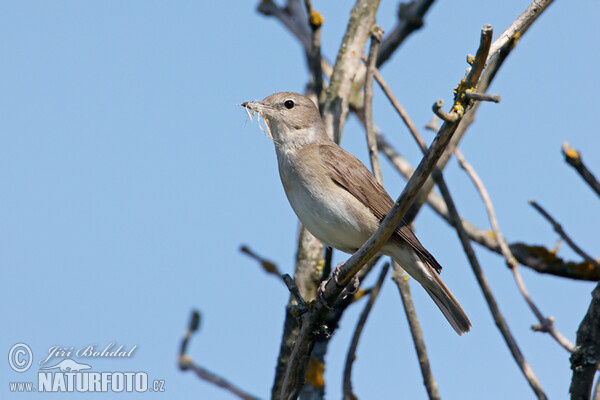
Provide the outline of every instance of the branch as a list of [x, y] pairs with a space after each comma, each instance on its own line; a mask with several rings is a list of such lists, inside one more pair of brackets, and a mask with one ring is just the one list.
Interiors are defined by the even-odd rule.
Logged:
[[[476, 89], [477, 93], [485, 93], [506, 59], [515, 47], [518, 41], [533, 23], [554, 0], [534, 0], [526, 10], [491, 44], [489, 54], [487, 58], [487, 66], [480, 79]], [[476, 101], [465, 113], [449, 146], [447, 151], [441, 157], [437, 165], [440, 170], [443, 170], [468, 128], [474, 122], [476, 113], [480, 103]], [[429, 181], [423, 188], [407, 214], [406, 218], [409, 222], [413, 220], [426, 200], [433, 187], [433, 182]], [[460, 84], [458, 89], [461, 89]]]
[[[529, 245], [524, 243], [514, 242], [509, 245], [512, 253], [522, 265], [532, 269], [539, 273], [549, 274], [572, 279], [594, 281], [600, 281], [600, 270], [588, 262], [578, 263], [564, 260], [557, 256], [555, 252], [542, 246]], [[378, 133], [376, 137], [378, 146], [380, 150], [405, 179], [409, 179], [414, 172], [414, 168], [389, 144], [383, 135]], [[469, 221], [462, 219], [463, 228], [470, 239], [491, 251], [501, 254], [500, 247], [493, 234], [490, 230], [484, 230], [472, 225]], [[449, 224], [453, 223], [444, 200], [435, 192], [431, 191], [427, 197], [427, 202], [431, 208]]]
[[516, 37], [522, 36], [544, 11], [554, 0], [534, 0], [522, 14], [495, 40], [490, 49], [488, 60], [488, 62], [494, 57], [501, 52], [503, 47], [504, 47]]
[[423, 382], [426, 388], [430, 400], [439, 400], [438, 386], [433, 376], [429, 362], [426, 346], [424, 341], [423, 334], [412, 299], [409, 282], [408, 284], [409, 277], [397, 263], [393, 262], [392, 280], [396, 283], [401, 297], [409, 325], [410, 330], [423, 378]]
[[529, 307], [539, 322], [539, 328], [534, 330], [546, 332], [550, 334], [559, 344], [569, 352], [573, 352], [574, 345], [554, 327], [554, 319], [545, 317], [533, 301], [526, 287], [519, 270], [519, 266], [500, 230], [494, 208], [488, 192], [480, 178], [474, 169], [465, 159], [460, 151], [456, 148], [455, 153], [462, 168], [468, 175], [471, 179], [480, 195], [487, 211], [491, 227], [498, 242], [502, 253], [508, 266], [511, 270], [518, 288]]
[[200, 320], [200, 315], [198, 311], [193, 311], [190, 323], [184, 334], [181, 347], [178, 363], [179, 368], [183, 371], [191, 370], [195, 372], [198, 377], [203, 380], [213, 384], [226, 390], [240, 398], [246, 400], [258, 400], [259, 398], [248, 393], [221, 377], [200, 366], [195, 364], [190, 356], [186, 354], [187, 348], [193, 334], [198, 331]]
[[306, 23], [307, 19], [304, 13], [304, 9], [299, 0], [288, 0], [286, 6], [281, 8], [272, 0], [262, 0], [257, 7], [258, 12], [266, 16], [273, 16], [283, 24], [298, 40], [303, 47], [308, 56], [311, 46], [311, 35], [308, 24]]
[[409, 3], [400, 3], [398, 11], [398, 23], [384, 40], [379, 51], [377, 59], [377, 66], [378, 68], [385, 63], [404, 41], [407, 37], [415, 31], [421, 28], [424, 24], [423, 18], [435, 0], [416, 0]]
[[600, 264], [594, 259], [580, 248], [566, 233], [561, 226], [549, 213], [533, 200], [529, 200], [529, 203], [545, 218], [551, 223], [556, 233], [558, 233], [565, 242], [579, 255], [585, 260], [596, 268], [600, 268]]
[[[305, 377], [306, 382], [300, 393], [300, 398], [305, 399], [323, 399], [325, 394], [325, 383], [324, 379], [325, 365], [325, 358], [331, 338], [337, 329], [340, 321], [344, 313], [348, 307], [370, 292], [368, 289], [361, 289], [352, 295], [338, 300], [334, 306], [334, 310], [328, 315], [324, 325], [328, 328], [326, 334], [319, 336], [316, 341], [308, 362]], [[359, 273], [358, 276], [360, 282], [364, 282], [364, 280], [379, 260], [379, 255], [367, 263]], [[324, 274], [325, 277], [330, 274]]]
[[533, 390], [539, 399], [547, 399], [542, 387], [530, 366], [525, 359], [518, 346], [503, 316], [493, 295], [490, 287], [468, 238], [463, 228], [460, 217], [453, 200], [446, 185], [441, 172], [439, 172], [440, 179], [436, 179], [436, 183], [445, 200], [461, 243], [480, 287], [496, 324], [506, 343], [513, 357]]
[[336, 61], [330, 81], [323, 109], [323, 118], [328, 135], [338, 144], [340, 141], [344, 123], [348, 113], [348, 100], [352, 90], [352, 81], [360, 64], [361, 56], [372, 27], [375, 22], [375, 17], [380, 0], [358, 0], [352, 9], [350, 19]]
[[580, 325], [577, 332], [576, 348], [570, 359], [573, 372], [571, 384], [569, 392], [571, 393], [571, 400], [590, 400], [594, 376], [599, 366], [600, 354], [600, 283], [592, 292], [592, 300], [587, 312]]
[[[494, 319], [518, 365], [539, 399], [547, 399], [538, 380], [523, 356], [501, 313], [477, 259], [464, 229], [462, 223], [440, 169], [436, 167], [432, 176], [442, 194], [452, 220], [452, 225], [456, 228], [459, 238], [482, 290]], [[467, 91], [472, 89], [468, 86], [477, 82], [483, 69], [482, 61], [487, 59], [486, 45], [489, 50], [492, 29], [489, 25], [483, 28], [480, 48], [472, 62], [472, 69], [464, 80], [459, 86], [460, 90]], [[422, 151], [426, 152], [426, 145], [418, 131], [415, 129], [411, 131]], [[442, 117], [440, 112], [439, 117], [445, 121], [440, 131], [452, 119]], [[459, 93], [456, 97], [458, 102], [466, 100]], [[434, 106], [434, 110], [442, 108], [439, 100]], [[460, 110], [461, 103], [455, 104], [452, 110]]]
[[[413, 303], [408, 280], [408, 276], [397, 263], [392, 260], [393, 269], [392, 278], [396, 283], [400, 292], [414, 345], [416, 350], [424, 382], [429, 396], [431, 400], [439, 399], [439, 395], [437, 389], [437, 384], [434, 379], [429, 363], [428, 357], [419, 321]], [[368, 70], [372, 69], [376, 79], [408, 127], [416, 141], [422, 145], [423, 154], [427, 152], [427, 148], [422, 138], [406, 112], [397, 100], [377, 70], [371, 63], [368, 63]], [[375, 142], [374, 148], [376, 153], [377, 146], [370, 108], [371, 98], [367, 94], [367, 87], [372, 91], [372, 77], [368, 76], [365, 82], [365, 125], [367, 129], [367, 136], [369, 139], [369, 143]], [[371, 163], [374, 174], [379, 183], [383, 186], [383, 181], [378, 158], [374, 157], [371, 152]]]
[[385, 278], [389, 269], [389, 263], [386, 263], [383, 267], [376, 283], [372, 289], [368, 300], [359, 318], [349, 347], [346, 359], [343, 378], [343, 400], [349, 400], [356, 399], [352, 392], [352, 382], [351, 384], [352, 366], [356, 356], [356, 352], [362, 331], [366, 323], [369, 314], [377, 298]]
[[[311, 301], [315, 299], [317, 288], [322, 278], [322, 270], [324, 262], [323, 257], [323, 244], [311, 234], [300, 224], [299, 229], [296, 262], [294, 280], [297, 284], [302, 298]], [[281, 395], [281, 389], [283, 382], [286, 367], [299, 332], [298, 317], [294, 296], [291, 294], [286, 309], [282, 337], [280, 347], [271, 394], [271, 399], [279, 399]]]
[[311, 81], [318, 99], [319, 108], [322, 109], [323, 79], [322, 61], [321, 52], [321, 27], [324, 20], [323, 16], [317, 11], [312, 9], [311, 0], [305, 0], [305, 4], [309, 25], [311, 28], [311, 43], [310, 48], [307, 52], [307, 59], [311, 76]]
[[239, 251], [247, 255], [251, 258], [257, 261], [266, 273], [275, 275], [279, 278], [281, 278], [281, 274], [276, 264], [258, 255], [246, 245], [242, 245]]
[[565, 161], [575, 169], [589, 186], [600, 196], [600, 184], [595, 177], [589, 170], [585, 165], [582, 160], [580, 153], [572, 148], [568, 142], [563, 143], [562, 152], [565, 157]]
[[379, 183], [383, 184], [382, 174], [378, 156], [377, 144], [375, 134], [375, 129], [373, 121], [373, 107], [372, 103], [373, 93], [373, 76], [375, 72], [375, 63], [377, 54], [383, 33], [382, 29], [373, 25], [371, 32], [371, 43], [368, 57], [364, 89], [364, 109], [366, 125], [366, 131], [368, 148], [373, 174]]

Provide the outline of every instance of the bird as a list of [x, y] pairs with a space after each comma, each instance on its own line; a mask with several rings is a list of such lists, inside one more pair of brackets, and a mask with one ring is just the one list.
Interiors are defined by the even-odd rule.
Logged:
[[[251, 101], [240, 104], [250, 113], [260, 115], [264, 120], [266, 127], [275, 147], [280, 178], [289, 203], [302, 224], [313, 235], [327, 246], [351, 254], [357, 251], [375, 231], [394, 204], [393, 200], [361, 161], [338, 145], [327, 135], [325, 126], [315, 103], [309, 98], [295, 92], [279, 92], [271, 95], [260, 101]], [[382, 254], [389, 256], [423, 287], [441, 311], [452, 327], [460, 335], [469, 331], [471, 326], [469, 319], [459, 303], [440, 277], [442, 267], [429, 251], [419, 241], [407, 222], [403, 220], [380, 250]]]

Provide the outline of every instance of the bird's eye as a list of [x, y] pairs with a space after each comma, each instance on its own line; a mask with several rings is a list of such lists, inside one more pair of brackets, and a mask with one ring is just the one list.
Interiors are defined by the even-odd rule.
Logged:
[[293, 100], [286, 100], [284, 103], [284, 104], [287, 109], [291, 109], [293, 108], [295, 104]]

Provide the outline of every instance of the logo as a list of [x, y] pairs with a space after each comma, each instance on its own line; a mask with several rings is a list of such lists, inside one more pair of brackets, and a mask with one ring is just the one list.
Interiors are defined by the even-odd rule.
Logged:
[[[111, 392], [165, 392], [164, 380], [158, 379], [150, 381], [147, 372], [142, 371], [134, 372], [123, 372], [119, 371], [107, 372], [94, 372], [92, 365], [87, 363], [89, 358], [114, 359], [131, 358], [138, 345], [128, 349], [123, 345], [117, 348], [114, 341], [104, 347], [90, 345], [79, 348], [56, 346], [50, 347], [47, 356], [39, 360], [40, 367], [37, 373], [37, 386], [32, 382], [9, 382], [9, 388], [11, 392], [47, 392], [51, 393], [62, 392], [98, 392], [102, 393]], [[27, 371], [33, 363], [33, 353], [28, 345], [20, 342], [10, 348], [8, 360], [11, 367], [14, 371], [21, 373]], [[86, 363], [75, 361], [74, 357], [83, 358]], [[57, 362], [58, 357], [63, 359]]]

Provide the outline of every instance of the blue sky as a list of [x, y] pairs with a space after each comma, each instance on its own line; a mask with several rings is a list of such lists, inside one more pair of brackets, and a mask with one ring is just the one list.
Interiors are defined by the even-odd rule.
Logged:
[[[203, 312], [201, 331], [191, 342], [190, 355], [198, 362], [262, 398], [269, 396], [288, 294], [284, 286], [237, 250], [243, 243], [277, 263], [282, 271], [292, 273], [297, 222], [281, 188], [272, 145], [236, 104], [286, 90], [303, 92], [308, 75], [299, 45], [278, 23], [255, 12], [257, 2], [122, 1], [5, 1], [0, 3], [0, 276], [2, 328], [0, 346], [5, 355], [16, 342], [28, 343], [34, 354], [34, 368], [19, 375], [5, 361], [0, 368], [3, 383], [36, 380], [40, 360], [52, 346], [102, 348], [112, 342], [136, 349], [131, 359], [87, 360], [97, 371], [146, 371], [151, 379], [165, 379], [165, 398], [233, 398], [176, 367], [177, 351], [192, 308]], [[597, 225], [600, 220], [598, 199], [563, 160], [559, 147], [565, 140], [581, 151], [586, 164], [600, 176], [600, 160], [594, 155], [600, 144], [596, 130], [599, 83], [597, 76], [600, 2], [588, 0], [578, 3], [556, 1], [524, 37], [499, 74], [490, 91], [502, 94], [502, 104], [484, 104], [460, 148], [482, 177], [494, 201], [501, 228], [509, 240], [554, 246], [557, 234], [526, 202], [532, 197], [549, 210], [584, 249], [598, 257]], [[461, 301], [473, 324], [472, 333], [458, 338], [420, 287], [412, 287], [441, 397], [475, 399], [531, 398], [531, 392], [501, 340], [453, 230], [425, 207], [416, 221], [416, 233], [444, 267], [443, 279]], [[529, 2], [514, 0], [496, 3], [476, 1], [436, 2], [426, 17], [426, 27], [412, 36], [381, 72], [419, 127], [431, 120], [431, 105], [439, 97], [450, 103], [453, 89], [465, 73], [465, 55], [476, 50], [482, 25], [492, 23], [497, 35], [523, 11]], [[397, 289], [387, 280], [364, 332], [354, 369], [355, 394], [363, 398], [426, 397]], [[484, 249], [475, 248], [500, 305], [524, 353], [551, 398], [566, 397], [570, 378], [568, 354], [546, 335], [530, 331], [535, 319], [522, 300], [502, 259]], [[543, 313], [555, 316], [557, 326], [571, 341], [587, 308], [593, 284], [545, 276], [523, 269], [524, 279]], [[340, 398], [344, 354], [362, 304], [349, 309], [332, 341], [327, 361], [328, 398]], [[422, 155], [380, 91], [375, 92], [375, 122], [401, 153], [415, 165]], [[469, 180], [452, 160], [445, 175], [460, 212], [478, 226], [487, 227], [487, 216]], [[312, 1], [324, 16], [323, 51], [333, 61], [353, 2]], [[352, 117], [345, 128], [342, 146], [367, 161], [364, 133]], [[394, 25], [397, 2], [383, 1], [376, 22], [388, 31]], [[384, 180], [392, 197], [397, 197], [404, 183], [384, 160]], [[11, 395], [5, 385], [0, 394], [4, 398], [31, 397], [24, 394]], [[578, 259], [564, 244], [558, 255]], [[102, 398], [137, 396], [116, 393]]]

